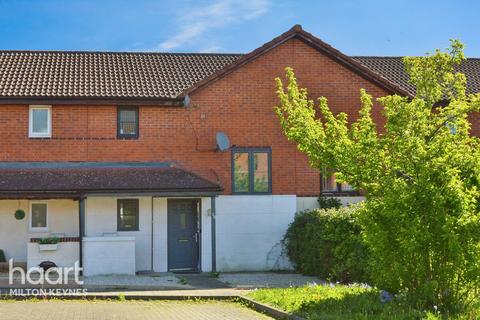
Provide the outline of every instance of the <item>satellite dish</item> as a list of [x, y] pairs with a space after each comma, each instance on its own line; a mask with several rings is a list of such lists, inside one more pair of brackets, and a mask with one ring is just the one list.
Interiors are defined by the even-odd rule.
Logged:
[[230, 142], [228, 136], [223, 132], [217, 132], [216, 134], [216, 138], [217, 150], [223, 152], [223, 151], [227, 151], [230, 147]]

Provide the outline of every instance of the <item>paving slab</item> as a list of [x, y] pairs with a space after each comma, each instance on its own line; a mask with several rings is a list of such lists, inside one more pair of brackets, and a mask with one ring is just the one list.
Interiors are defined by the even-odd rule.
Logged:
[[1, 319], [8, 320], [29, 320], [33, 319], [42, 320], [105, 320], [115, 319], [120, 320], [126, 319], [150, 320], [155, 319], [170, 320], [188, 320], [192, 319], [199, 320], [235, 319], [239, 320], [248, 319], [272, 319], [272, 318], [236, 303], [220, 301], [210, 301], [206, 302], [192, 301], [75, 301], [52, 300], [48, 301], [8, 301], [0, 302], [0, 309]]

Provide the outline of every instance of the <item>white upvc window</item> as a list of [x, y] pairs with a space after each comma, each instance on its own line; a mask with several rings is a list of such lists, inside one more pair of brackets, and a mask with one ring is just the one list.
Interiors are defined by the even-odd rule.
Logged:
[[52, 135], [52, 124], [51, 105], [31, 105], [29, 111], [29, 138], [50, 138]]
[[30, 202], [30, 208], [29, 223], [30, 231], [37, 232], [47, 232], [49, 228], [48, 227], [48, 202]]

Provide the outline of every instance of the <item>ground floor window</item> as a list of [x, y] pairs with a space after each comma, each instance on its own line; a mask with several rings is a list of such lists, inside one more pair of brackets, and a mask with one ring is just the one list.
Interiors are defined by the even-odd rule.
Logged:
[[30, 229], [33, 231], [38, 231], [40, 232], [49, 230], [48, 229], [48, 205], [49, 204], [45, 203], [31, 202], [30, 213]]
[[117, 199], [117, 231], [139, 231], [139, 199]]

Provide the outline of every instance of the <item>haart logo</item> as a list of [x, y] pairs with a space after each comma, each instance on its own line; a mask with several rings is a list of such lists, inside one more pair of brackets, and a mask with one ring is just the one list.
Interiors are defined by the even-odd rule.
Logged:
[[27, 284], [32, 285], [42, 285], [46, 284], [53, 285], [68, 285], [69, 281], [73, 280], [75, 284], [80, 285], [84, 284], [83, 280], [80, 279], [80, 275], [83, 270], [79, 265], [78, 261], [75, 262], [74, 267], [56, 267], [45, 270], [39, 267], [35, 267], [31, 268], [26, 271], [22, 268], [13, 266], [13, 259], [9, 259], [9, 284], [14, 286], [15, 277], [18, 273], [20, 276], [20, 284], [25, 285]]

